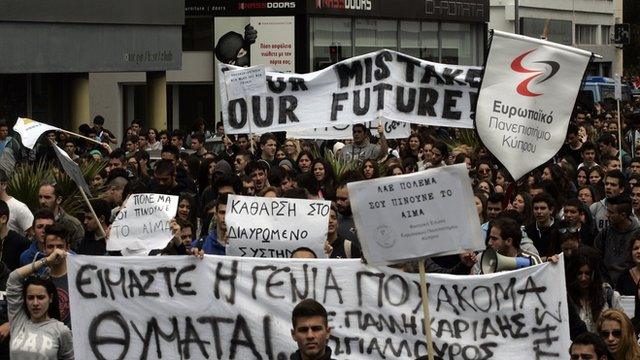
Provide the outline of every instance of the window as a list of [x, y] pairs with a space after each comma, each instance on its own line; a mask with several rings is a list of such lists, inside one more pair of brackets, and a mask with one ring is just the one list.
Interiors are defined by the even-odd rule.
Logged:
[[582, 25], [576, 24], [575, 32], [576, 40], [576, 44], [597, 44], [596, 37], [597, 25]]
[[386, 49], [397, 50], [397, 21], [393, 20], [365, 19], [355, 19], [355, 50], [354, 55], [360, 55], [386, 48]]
[[418, 58], [429, 61], [460, 65], [477, 65], [481, 63], [483, 56], [483, 49], [485, 38], [484, 26], [480, 24], [385, 20], [377, 19], [312, 17], [310, 29], [311, 57], [311, 67], [312, 71], [320, 70], [333, 63], [334, 53], [337, 52], [339, 60], [383, 49], [395, 50]]
[[567, 20], [540, 19], [532, 18], [521, 18], [521, 32], [523, 35], [535, 38], [540, 38], [544, 36], [550, 41], [566, 45], [573, 45], [572, 36], [572, 22]]
[[476, 58], [477, 48], [478, 42], [474, 40], [472, 29], [472, 25], [468, 23], [442, 23], [441, 26], [441, 62], [446, 64], [467, 65], [473, 65], [477, 59]]
[[330, 18], [318, 17], [312, 19], [312, 23], [310, 35], [311, 39], [311, 57], [313, 71], [323, 69], [332, 63], [330, 53], [332, 46], [337, 52], [338, 61], [352, 56], [352, 47], [351, 18]]
[[611, 36], [612, 38], [611, 30], [611, 26], [607, 25], [601, 25], [601, 44], [606, 45], [610, 45], [611, 43]]
[[406, 54], [429, 61], [439, 62], [438, 29], [438, 23], [430, 22], [406, 21], [400, 21], [400, 42], [399, 51]]

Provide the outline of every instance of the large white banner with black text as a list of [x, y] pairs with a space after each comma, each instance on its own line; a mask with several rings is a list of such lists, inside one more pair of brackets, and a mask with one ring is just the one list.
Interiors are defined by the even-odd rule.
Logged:
[[[207, 256], [201, 261], [193, 257], [93, 257], [76, 255], [67, 257], [75, 357], [80, 359], [287, 359], [296, 348], [290, 334], [292, 309], [302, 298], [313, 297], [327, 308], [332, 335], [328, 343], [337, 359], [414, 359], [427, 353], [426, 348], [418, 276], [386, 267], [376, 268], [362, 264], [359, 260], [271, 259]], [[478, 276], [429, 275], [431, 323], [436, 354], [441, 359], [522, 359], [524, 353], [529, 358], [565, 358], [570, 343], [563, 266], [562, 260], [559, 264], [546, 264], [510, 272]]]
[[476, 120], [476, 127], [482, 141], [490, 151], [503, 163], [514, 179], [518, 179], [554, 156], [564, 143], [568, 125], [585, 70], [592, 54], [583, 50], [546, 41], [498, 31], [494, 31], [480, 91], [478, 97]]
[[247, 133], [260, 133], [293, 129], [309, 129], [374, 121], [379, 117], [389, 120], [448, 127], [473, 128], [473, 109], [480, 81], [481, 67], [450, 65], [430, 62], [389, 50], [381, 50], [345, 60], [319, 71], [306, 74], [266, 72], [267, 93], [239, 98], [230, 98], [228, 94], [243, 93], [227, 87], [234, 85], [225, 82], [224, 72], [241, 68], [219, 63], [218, 72], [222, 112], [225, 132], [230, 134]]

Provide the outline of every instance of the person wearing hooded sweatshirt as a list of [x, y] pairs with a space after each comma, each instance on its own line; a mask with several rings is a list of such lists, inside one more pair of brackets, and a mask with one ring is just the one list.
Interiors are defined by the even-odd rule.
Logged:
[[604, 269], [603, 274], [604, 281], [614, 285], [623, 271], [633, 266], [633, 262], [629, 250], [631, 242], [635, 233], [640, 227], [637, 220], [632, 213], [632, 207], [630, 198], [624, 194], [607, 200], [607, 216], [609, 224], [599, 233], [594, 242], [594, 247], [599, 250], [602, 255]]

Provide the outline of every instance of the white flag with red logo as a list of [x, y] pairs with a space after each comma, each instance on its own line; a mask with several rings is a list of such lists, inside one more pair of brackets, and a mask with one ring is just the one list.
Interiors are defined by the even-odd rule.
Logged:
[[478, 98], [476, 114], [476, 128], [482, 141], [516, 180], [554, 156], [562, 146], [583, 76], [592, 54], [586, 51], [571, 47], [546, 41], [493, 30], [493, 37]]

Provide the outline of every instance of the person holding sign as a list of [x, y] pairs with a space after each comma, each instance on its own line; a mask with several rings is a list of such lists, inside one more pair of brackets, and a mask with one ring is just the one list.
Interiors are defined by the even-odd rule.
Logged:
[[7, 282], [7, 295], [9, 318], [12, 336], [10, 350], [11, 357], [15, 359], [74, 359], [74, 351], [72, 341], [72, 334], [68, 327], [58, 320], [60, 316], [58, 305], [58, 292], [51, 279], [40, 276], [32, 275], [43, 267], [51, 265], [56, 266], [65, 262], [66, 252], [60, 249], [56, 249], [45, 258], [17, 269], [11, 273]]
[[325, 246], [326, 253], [332, 258], [361, 258], [361, 252], [360, 247], [343, 237], [339, 236], [338, 231], [338, 224], [337, 209], [336, 205], [332, 204], [330, 209], [327, 240]]
[[291, 335], [298, 345], [298, 350], [290, 356], [290, 360], [332, 360], [331, 356], [332, 352], [327, 343], [331, 333], [331, 329], [328, 325], [328, 318], [326, 309], [319, 303], [312, 299], [305, 299], [296, 305], [292, 313], [292, 324]]

